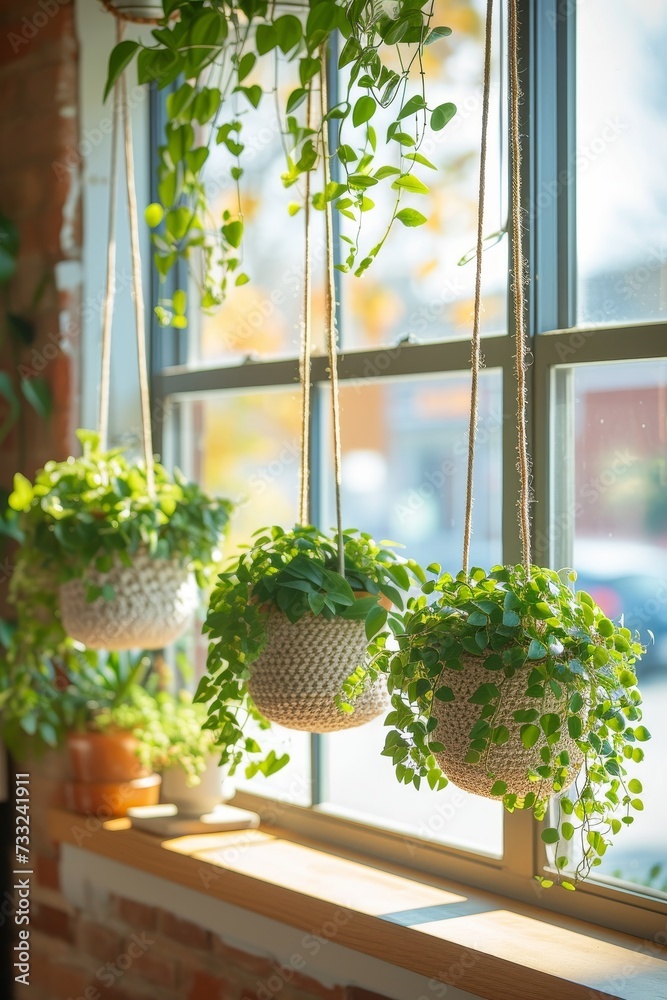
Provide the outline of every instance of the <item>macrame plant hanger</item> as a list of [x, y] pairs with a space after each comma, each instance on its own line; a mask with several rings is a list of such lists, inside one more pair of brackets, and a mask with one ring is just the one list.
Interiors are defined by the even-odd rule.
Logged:
[[[530, 508], [530, 463], [527, 441], [526, 343], [524, 278], [525, 265], [522, 245], [521, 162], [519, 110], [520, 94], [518, 67], [518, 21], [516, 0], [508, 0], [509, 114], [511, 165], [510, 222], [512, 292], [514, 307], [515, 335], [515, 365], [517, 396], [516, 415], [518, 467], [520, 486], [518, 504], [518, 522], [523, 564], [529, 579], [531, 571]], [[483, 362], [481, 354], [482, 264], [484, 237], [484, 215], [491, 76], [493, 0], [487, 0], [483, 95], [476, 253], [476, 273], [471, 357], [471, 387], [463, 551], [463, 570], [468, 575], [472, 526], [474, 467], [479, 395], [479, 377]]]
[[[132, 132], [126, 76], [124, 72], [114, 85], [112, 122], [108, 244], [106, 286], [103, 309], [102, 354], [99, 418], [98, 424], [101, 450], [108, 448], [112, 330], [116, 279], [116, 243], [119, 124], [122, 117], [126, 170], [126, 189], [129, 213], [132, 266], [132, 282], [136, 335], [143, 447], [146, 472], [147, 490], [150, 500], [155, 498], [154, 460], [150, 411], [150, 399], [147, 364], [144, 303], [141, 270], [138, 213], [137, 205]], [[117, 18], [116, 25], [117, 43], [123, 38], [123, 22]]]
[[[101, 649], [159, 649], [177, 639], [188, 626], [197, 601], [196, 581], [188, 568], [176, 560], [151, 558], [150, 554], [141, 550], [132, 553], [131, 564], [115, 565], [103, 573], [95, 570], [91, 581], [97, 586], [109, 584], [115, 594], [111, 600], [101, 597], [89, 602], [84, 578], [69, 581], [60, 587], [60, 609], [63, 626], [68, 634], [90, 648]], [[122, 117], [126, 168], [126, 188], [129, 212], [133, 299], [134, 303], [142, 432], [147, 494], [152, 502], [156, 495], [145, 335], [144, 301], [142, 288], [138, 214], [135, 183], [132, 132], [126, 78], [122, 74], [114, 86], [111, 149], [107, 267], [102, 326], [102, 355], [98, 426], [101, 451], [108, 448], [112, 332], [116, 277], [116, 220], [120, 122]], [[123, 39], [123, 22], [117, 18], [117, 42]]]
[[[341, 474], [342, 459], [340, 417], [333, 239], [333, 224], [331, 202], [325, 198], [325, 236], [326, 258], [325, 295], [325, 328], [331, 389], [331, 404], [337, 543], [340, 576], [345, 576], [344, 542], [342, 525]], [[310, 524], [310, 455], [312, 310], [311, 305], [312, 282], [311, 277], [310, 215], [311, 183], [309, 171], [305, 179], [305, 207], [304, 314], [302, 331], [300, 363], [301, 401], [301, 447], [299, 520], [302, 525]], [[323, 182], [326, 193], [330, 181], [327, 113], [327, 70], [326, 51], [323, 45], [320, 52], [321, 63], [320, 109], [321, 121], [321, 145]], [[307, 106], [307, 128], [311, 127], [312, 110], [310, 91]]]
[[[288, 728], [313, 733], [327, 733], [352, 728], [370, 721], [385, 712], [387, 707], [386, 687], [380, 679], [367, 687], [357, 702], [353, 713], [343, 713], [337, 708], [336, 699], [348, 677], [365, 658], [368, 642], [363, 621], [335, 618], [328, 620], [321, 615], [306, 615], [293, 625], [281, 611], [269, 612], [267, 644], [263, 653], [251, 666], [248, 687], [255, 704], [265, 717]], [[312, 307], [311, 248], [310, 226], [311, 214], [311, 176], [307, 171], [305, 180], [304, 227], [304, 291], [299, 374], [301, 391], [299, 521], [302, 526], [310, 525], [310, 452]], [[326, 260], [325, 325], [330, 378], [337, 533], [338, 567], [341, 576], [346, 575], [341, 506], [341, 447], [334, 275], [332, 204], [328, 201], [325, 214]], [[326, 55], [322, 48], [320, 94], [322, 177], [326, 189], [329, 184], [326, 69]], [[310, 94], [307, 99], [307, 128], [311, 128], [313, 112]]]

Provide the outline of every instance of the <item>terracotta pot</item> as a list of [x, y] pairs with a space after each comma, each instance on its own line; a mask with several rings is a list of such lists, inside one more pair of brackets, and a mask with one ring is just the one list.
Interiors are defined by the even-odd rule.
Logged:
[[128, 781], [95, 782], [77, 781], [68, 781], [65, 786], [65, 799], [67, 807], [72, 811], [85, 814], [92, 813], [102, 819], [125, 816], [130, 808], [141, 806], [152, 806], [158, 804], [161, 779], [156, 773]]
[[103, 732], [90, 731], [82, 733], [70, 732], [67, 737], [71, 774], [76, 781], [93, 783], [106, 782], [125, 782], [148, 776], [150, 772], [141, 765], [137, 756], [138, 741], [134, 735], [125, 731], [118, 730]]

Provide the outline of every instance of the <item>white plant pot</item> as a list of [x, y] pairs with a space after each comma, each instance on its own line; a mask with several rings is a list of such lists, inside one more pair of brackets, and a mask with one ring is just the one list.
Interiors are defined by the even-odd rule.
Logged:
[[[194, 575], [175, 561], [150, 558], [145, 552], [135, 555], [131, 567], [118, 563], [106, 574], [91, 568], [84, 577], [67, 582], [60, 587], [60, 610], [63, 627], [67, 634], [90, 648], [116, 650], [161, 648], [176, 640], [188, 626], [198, 601], [198, 592]], [[115, 596], [110, 601], [101, 596], [90, 602], [86, 600], [88, 585], [99, 587], [111, 584]]]
[[104, 6], [111, 10], [122, 20], [140, 23], [148, 23], [160, 21], [164, 16], [164, 11], [161, 3], [154, 0], [128, 2], [128, 0], [102, 0]]
[[281, 612], [274, 609], [269, 612], [267, 623], [267, 644], [261, 655], [250, 667], [249, 692], [257, 707], [266, 718], [288, 728], [315, 733], [335, 732], [359, 726], [378, 716], [388, 708], [388, 696], [385, 681], [381, 678], [369, 685], [357, 700], [353, 713], [340, 712], [334, 698], [342, 692], [342, 685], [358, 666], [365, 663], [368, 642], [363, 621], [338, 618], [330, 620], [308, 614], [294, 624]]
[[206, 769], [202, 775], [200, 785], [188, 786], [185, 772], [179, 766], [168, 768], [162, 772], [161, 800], [165, 803], [171, 803], [177, 806], [179, 814], [190, 816], [199, 816], [211, 812], [221, 803], [233, 797], [235, 789], [230, 779], [223, 777], [223, 770], [217, 765], [218, 756], [210, 756]]

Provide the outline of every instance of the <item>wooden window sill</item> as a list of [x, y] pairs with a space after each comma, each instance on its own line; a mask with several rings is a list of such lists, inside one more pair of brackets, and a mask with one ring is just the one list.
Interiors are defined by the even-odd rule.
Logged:
[[53, 810], [49, 817], [50, 834], [56, 841], [73, 845], [308, 932], [339, 916], [342, 908], [351, 916], [337, 931], [338, 944], [446, 984], [446, 969], [456, 967], [456, 987], [490, 1000], [648, 1000], [667, 1000], [667, 949], [641, 939], [611, 931], [442, 880], [420, 881], [409, 870], [375, 865], [371, 859], [335, 853], [274, 828], [165, 839], [131, 828], [129, 820], [110, 820], [94, 831], [80, 817], [63, 810]]

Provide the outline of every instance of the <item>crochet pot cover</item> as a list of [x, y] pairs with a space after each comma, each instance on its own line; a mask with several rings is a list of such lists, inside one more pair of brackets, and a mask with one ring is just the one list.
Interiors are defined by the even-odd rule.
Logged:
[[[532, 748], [526, 749], [520, 739], [521, 724], [514, 721], [513, 712], [531, 707], [525, 696], [526, 682], [525, 671], [519, 670], [514, 677], [503, 681], [501, 706], [493, 721], [494, 726], [506, 726], [512, 736], [503, 746], [492, 745], [480, 764], [475, 765], [464, 762], [470, 747], [470, 731], [480, 717], [481, 706], [467, 701], [480, 685], [494, 679], [483, 665], [484, 657], [462, 656], [464, 667], [459, 671], [445, 669], [437, 683], [451, 687], [456, 700], [446, 703], [434, 700], [433, 714], [439, 721], [431, 739], [444, 744], [445, 750], [434, 755], [440, 768], [456, 786], [466, 791], [488, 798], [502, 798], [490, 794], [494, 780], [503, 780], [507, 785], [507, 791], [521, 797], [533, 792], [539, 796], [551, 794], [551, 782], [535, 782], [527, 778], [527, 771], [541, 766], [540, 751], [546, 744], [546, 737], [542, 736]], [[567, 787], [574, 781], [583, 762], [583, 754], [566, 732], [552, 748], [554, 756], [564, 750], [569, 753], [570, 763]], [[566, 711], [567, 695], [561, 702], [550, 692], [543, 702], [534, 702], [542, 714]], [[493, 772], [494, 778], [487, 777], [487, 771]]]
[[[198, 600], [198, 592], [194, 576], [176, 561], [152, 559], [145, 553], [134, 556], [132, 566], [117, 565], [105, 574], [92, 569], [85, 578], [70, 581], [60, 586], [60, 605], [62, 624], [68, 635], [91, 648], [120, 650], [136, 648], [153, 649], [168, 645], [180, 636], [188, 625]], [[110, 583], [116, 595], [110, 601], [101, 596], [90, 602], [86, 600], [88, 584], [100, 587]]]
[[352, 728], [366, 723], [386, 710], [388, 703], [386, 687], [381, 679], [370, 685], [358, 699], [353, 713], [340, 712], [335, 703], [335, 696], [340, 693], [344, 682], [357, 666], [364, 663], [367, 646], [364, 621], [328, 620], [309, 614], [293, 624], [280, 611], [272, 610], [268, 616], [266, 649], [250, 667], [249, 692], [259, 710], [270, 720], [288, 728], [316, 733], [325, 733]]

